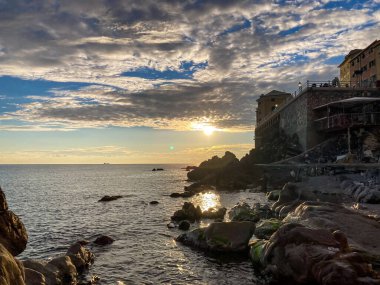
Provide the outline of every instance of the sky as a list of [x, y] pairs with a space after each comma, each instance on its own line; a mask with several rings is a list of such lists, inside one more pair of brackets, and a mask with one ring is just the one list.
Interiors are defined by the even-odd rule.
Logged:
[[330, 80], [340, 74], [337, 66], [351, 49], [364, 47], [380, 37], [380, 0], [364, 1], [308, 0], [304, 1], [196, 0], [68, 0], [60, 1], [0, 0], [0, 164], [77, 163], [177, 163], [197, 164], [214, 155], [221, 155], [227, 150], [232, 151], [240, 158], [254, 146], [256, 98], [274, 89], [293, 93], [298, 87], [298, 82], [309, 80]]

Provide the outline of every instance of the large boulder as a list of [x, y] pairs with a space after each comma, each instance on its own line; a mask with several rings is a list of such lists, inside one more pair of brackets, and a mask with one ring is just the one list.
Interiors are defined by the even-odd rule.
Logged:
[[248, 243], [254, 232], [255, 224], [251, 222], [218, 222], [216, 223], [212, 223], [206, 228], [202, 228], [194, 230], [188, 233], [182, 234], [176, 240], [184, 244], [207, 250], [219, 252], [240, 252], [248, 249]]
[[20, 254], [26, 247], [27, 242], [28, 238], [27, 232], [22, 222], [19, 217], [9, 210], [4, 194], [0, 187], [0, 243], [5, 246], [8, 251], [14, 256]]
[[25, 277], [24, 268], [21, 263], [17, 261], [9, 251], [0, 243], [0, 285], [25, 285], [24, 281]]
[[346, 234], [350, 248], [356, 251], [361, 252], [371, 260], [375, 260], [380, 261], [380, 242], [379, 238], [380, 230], [380, 224], [375, 220], [359, 214], [352, 210], [346, 208], [341, 205], [325, 202], [303, 202], [293, 211], [288, 214], [284, 220], [284, 222], [293, 222], [314, 228], [321, 229], [326, 229], [330, 231], [340, 230]]
[[251, 246], [250, 254], [254, 265], [263, 268], [277, 279], [285, 283], [290, 281], [293, 284], [314, 284], [331, 285], [346, 284], [350, 285], [359, 284], [380, 284], [380, 281], [372, 270], [370, 265], [364, 260], [360, 254], [354, 252], [350, 252], [346, 245], [346, 241], [343, 233], [339, 232], [335, 234], [325, 229], [311, 229], [298, 224], [289, 223], [284, 225], [267, 241], [259, 240], [254, 242]]

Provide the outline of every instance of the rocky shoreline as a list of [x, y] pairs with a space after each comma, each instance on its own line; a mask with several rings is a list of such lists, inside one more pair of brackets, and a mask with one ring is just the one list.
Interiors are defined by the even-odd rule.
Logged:
[[[352, 284], [380, 284], [380, 212], [380, 188], [377, 171], [370, 170], [365, 173], [357, 171], [345, 171], [341, 174], [315, 175], [301, 179], [288, 179], [294, 181], [285, 183], [282, 188], [278, 189], [280, 179], [269, 180], [265, 170], [260, 172], [262, 176], [245, 182], [243, 189], [250, 187], [267, 193], [268, 205], [240, 203], [228, 211], [228, 218], [224, 218], [227, 209], [221, 208], [225, 212], [206, 227], [197, 228], [179, 235], [175, 240], [185, 245], [209, 252], [214, 252], [222, 255], [236, 253], [250, 258], [262, 284], [321, 284], [325, 285]], [[201, 193], [212, 185], [217, 190], [234, 190], [236, 175], [228, 176], [233, 179], [229, 185], [226, 177], [221, 184], [219, 177], [229, 169], [236, 167], [237, 161], [229, 152], [222, 158], [214, 158], [202, 164], [188, 173], [189, 179], [196, 182], [189, 187], [185, 187], [183, 194], [171, 196], [187, 198]], [[198, 206], [185, 201], [183, 208], [173, 214], [172, 223], [192, 222], [202, 219], [203, 213]], [[190, 227], [180, 228], [186, 231]], [[214, 212], [220, 211], [213, 208]], [[234, 166], [228, 166], [230, 162]]]
[[[21, 261], [15, 257], [25, 250], [27, 244], [28, 238], [27, 230], [19, 217], [9, 210], [5, 195], [0, 187], [0, 268], [1, 272], [0, 277], [0, 285], [89, 285], [96, 284], [99, 280], [98, 276], [87, 277], [86, 273], [91, 265], [94, 261], [94, 254], [85, 246], [90, 244], [90, 241], [79, 241], [70, 246], [67, 250], [65, 254], [46, 260], [28, 259]], [[107, 245], [113, 242], [112, 238], [105, 236], [100, 236], [91, 243], [99, 246]]]

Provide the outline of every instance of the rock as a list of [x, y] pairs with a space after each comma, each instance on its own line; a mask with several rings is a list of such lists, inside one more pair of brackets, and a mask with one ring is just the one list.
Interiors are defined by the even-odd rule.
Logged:
[[116, 200], [121, 198], [124, 196], [119, 195], [111, 196], [105, 195], [107, 196], [103, 196], [98, 202], [107, 202]]
[[227, 209], [223, 207], [216, 210], [213, 208], [209, 209], [209, 210], [202, 212], [201, 218], [211, 219], [223, 219], [226, 213]]
[[55, 266], [58, 270], [58, 275], [59, 279], [61, 279], [63, 284], [76, 284], [78, 272], [77, 271], [69, 256], [61, 256], [56, 258], [55, 258], [46, 264], [46, 268], [48, 268], [52, 271], [54, 271]]
[[8, 206], [6, 200], [5, 195], [0, 187], [0, 243], [14, 256], [16, 256], [22, 252], [26, 247], [27, 242], [28, 238], [27, 232], [22, 222], [17, 215], [15, 215], [12, 211], [8, 210]]
[[114, 241], [114, 239], [108, 236], [104, 235], [103, 235], [99, 237], [94, 241], [94, 244], [102, 246], [109, 245], [113, 243]]
[[180, 222], [178, 228], [181, 230], [187, 231], [190, 227], [190, 223], [188, 221], [184, 220]]
[[176, 193], [172, 193], [171, 192], [170, 197], [175, 198], [182, 197], [181, 193], [178, 193], [174, 192]]
[[45, 276], [41, 273], [32, 269], [28, 268], [25, 268], [25, 284], [28, 285], [44, 285], [46, 284], [46, 280]]
[[272, 234], [278, 230], [278, 229], [282, 224], [282, 222], [280, 220], [273, 218], [266, 220], [261, 220], [256, 226], [254, 234], [257, 238], [262, 239], [269, 239]]
[[172, 222], [171, 222], [167, 224], [167, 227], [170, 228], [174, 228], [177, 226]]
[[199, 206], [195, 207], [192, 203], [188, 202], [185, 202], [182, 207], [182, 209], [175, 212], [171, 218], [173, 221], [177, 221], [178, 222], [183, 220], [187, 220], [190, 222], [195, 222], [195, 221], [200, 219], [202, 214], [201, 210]]
[[242, 203], [242, 204], [239, 203], [233, 207], [229, 212], [229, 218], [233, 221], [248, 221], [257, 222], [260, 218], [258, 214], [246, 203]]
[[86, 269], [94, 262], [94, 256], [89, 250], [84, 247], [78, 242], [78, 243], [73, 244], [67, 251], [66, 256], [69, 256], [76, 269], [79, 273], [83, 272]]
[[[357, 284], [378, 284], [378, 280], [368, 263], [357, 253], [342, 251], [341, 249], [346, 247], [344, 234], [339, 232], [334, 235], [329, 231], [324, 229], [311, 229], [298, 224], [289, 223], [281, 226], [277, 232], [270, 237], [269, 241], [257, 240], [251, 244], [250, 256], [255, 266], [259, 266], [270, 272], [275, 276], [277, 280], [286, 281], [290, 281], [297, 284], [320, 284], [329, 285], [348, 284], [352, 285]], [[371, 283], [361, 283], [363, 277]]]
[[340, 205], [326, 202], [303, 202], [294, 210], [288, 214], [284, 220], [284, 222], [296, 222], [311, 227], [329, 230], [332, 232], [339, 230], [346, 235], [351, 249], [360, 252], [370, 260], [380, 260], [380, 241], [378, 238], [380, 230], [380, 224], [375, 220], [359, 214]]
[[275, 190], [268, 192], [266, 195], [268, 200], [272, 201], [276, 201], [280, 198], [279, 197], [281, 190]]
[[149, 204], [154, 205], [156, 205], [160, 203], [157, 201], [152, 201], [150, 202], [149, 203]]
[[207, 249], [207, 244], [205, 238], [205, 232], [206, 228], [198, 228], [186, 233], [182, 234], [176, 238], [176, 241], [180, 242], [185, 245], [195, 247], [201, 249]]
[[0, 285], [25, 285], [25, 277], [24, 268], [20, 262], [18, 262], [6, 248], [6, 247], [0, 244]]
[[62, 284], [61, 283], [61, 281], [59, 277], [59, 273], [58, 269], [54, 266], [47, 267], [47, 262], [30, 259], [28, 260], [23, 261], [23, 266], [27, 269], [31, 269], [40, 273], [44, 276], [46, 281], [46, 285]]
[[255, 225], [251, 222], [222, 222], [220, 223], [212, 223], [206, 228], [200, 228], [184, 234], [180, 235], [176, 240], [186, 245], [193, 246], [202, 249], [219, 252], [240, 252], [248, 249], [248, 243], [254, 232]]
[[272, 205], [272, 209], [278, 217], [282, 218], [286, 216], [289, 212], [296, 208], [299, 204], [306, 200], [309, 201], [316, 201], [318, 197], [307, 188], [311, 187], [306, 183], [298, 182], [300, 183], [295, 183], [287, 182], [284, 186], [280, 192], [279, 198], [277, 202]]

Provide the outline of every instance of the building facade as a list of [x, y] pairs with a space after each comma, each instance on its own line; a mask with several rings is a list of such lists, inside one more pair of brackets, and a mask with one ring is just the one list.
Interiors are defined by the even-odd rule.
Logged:
[[292, 94], [284, 92], [275, 90], [272, 90], [272, 91], [266, 94], [262, 94], [257, 101], [256, 117], [256, 121], [257, 123], [270, 114], [283, 104], [288, 100], [292, 98]]
[[344, 61], [338, 66], [340, 70], [340, 81], [344, 84], [349, 83], [351, 80], [351, 75], [353, 71], [353, 70], [351, 67], [351, 61], [353, 57], [354, 57], [362, 51], [361, 49], [353, 49], [355, 50], [351, 50], [347, 56], [346, 54]]
[[380, 41], [376, 40], [367, 47], [358, 53], [350, 59], [351, 68], [350, 69], [351, 77], [350, 81], [354, 87], [368, 87], [377, 86], [380, 82]]
[[[327, 140], [331, 135], [329, 127], [324, 128], [326, 121], [329, 122], [330, 118], [326, 118], [320, 111], [322, 107], [333, 102], [339, 102], [351, 98], [380, 98], [380, 89], [375, 87], [337, 87], [329, 86], [325, 87], [313, 86], [309, 86], [298, 96], [286, 102], [257, 123], [255, 131], [255, 147], [259, 148], [266, 143], [273, 141], [273, 138], [282, 133], [289, 137], [296, 136], [303, 152]], [[365, 101], [358, 99], [356, 102], [360, 105]], [[380, 118], [376, 118], [376, 124], [380, 124]], [[340, 131], [344, 132], [344, 126], [340, 129], [334, 131]], [[352, 122], [356, 126], [361, 126], [355, 122]], [[374, 114], [369, 115], [374, 116]]]

